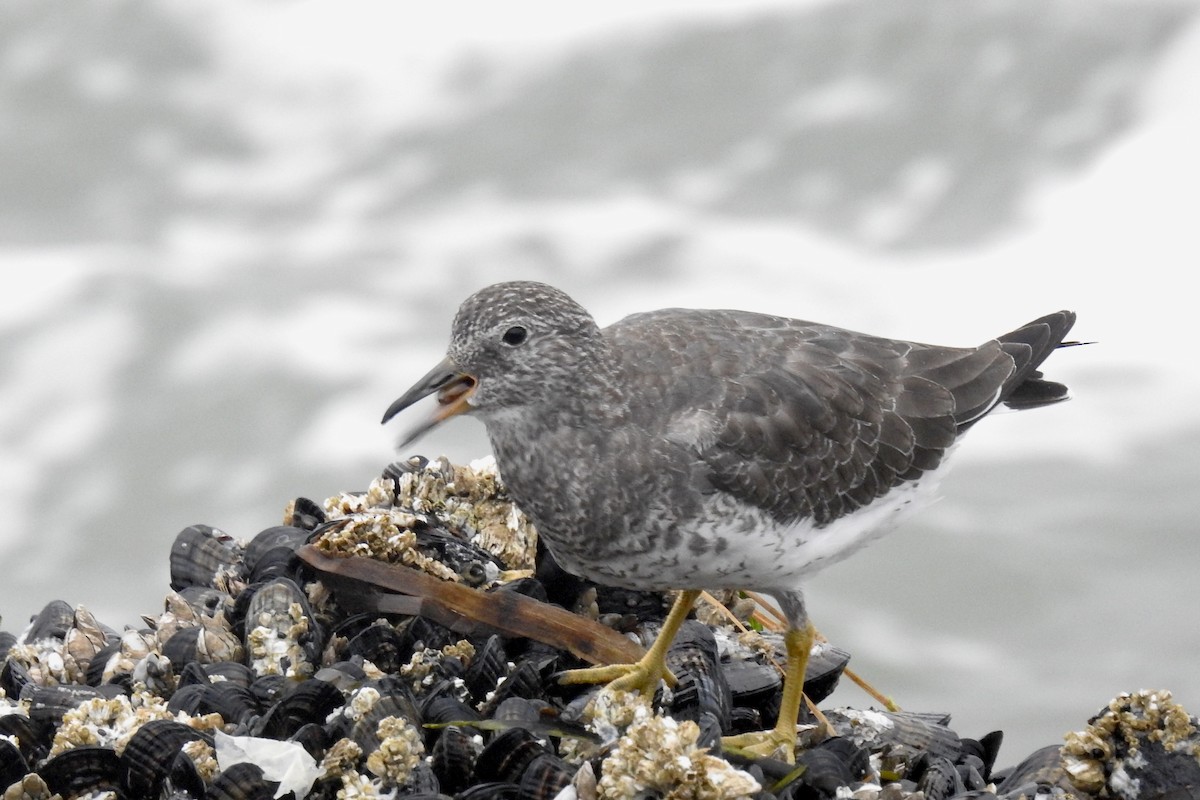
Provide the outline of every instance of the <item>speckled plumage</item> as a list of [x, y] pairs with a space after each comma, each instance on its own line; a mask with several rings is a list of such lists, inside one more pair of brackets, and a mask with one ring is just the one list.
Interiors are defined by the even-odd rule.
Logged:
[[[936, 469], [961, 433], [1005, 398], [1018, 405], [1038, 405], [1065, 397], [1065, 387], [1042, 380], [1035, 367], [1060, 343], [1075, 317], [1067, 312], [1050, 315], [976, 348], [948, 348], [873, 337], [825, 325], [740, 311], [667, 309], [632, 315], [601, 331], [584, 309], [556, 288], [515, 281], [489, 287], [468, 298], [455, 318], [448, 360], [478, 381], [469, 410], [485, 422], [505, 484], [563, 565], [599, 581], [642, 588], [717, 588], [721, 561], [735, 561], [747, 542], [770, 552], [774, 571], [759, 578], [739, 570], [721, 584], [782, 592], [812, 568], [801, 542], [833, 533], [829, 524], [875, 510], [875, 528], [894, 523], [887, 497], [913, 498], [896, 488], [916, 483]], [[521, 345], [504, 344], [503, 333], [518, 325], [529, 333]], [[836, 560], [836, 545], [824, 546], [823, 562]]]
[[468, 412], [485, 422], [505, 484], [563, 566], [595, 581], [644, 589], [750, 588], [772, 593], [796, 628], [808, 624], [797, 582], [820, 566], [837, 560], [891, 527], [930, 487], [947, 453], [966, 429], [1002, 402], [1021, 409], [1064, 400], [1066, 387], [1044, 380], [1036, 368], [1061, 342], [1075, 320], [1072, 312], [1057, 312], [974, 348], [942, 347], [870, 336], [820, 324], [741, 311], [667, 309], [632, 315], [601, 331], [587, 311], [558, 289], [533, 282], [510, 282], [487, 287], [466, 299], [455, 318], [447, 359], [390, 408], [384, 421], [425, 394], [439, 391], [444, 411], [433, 420]]

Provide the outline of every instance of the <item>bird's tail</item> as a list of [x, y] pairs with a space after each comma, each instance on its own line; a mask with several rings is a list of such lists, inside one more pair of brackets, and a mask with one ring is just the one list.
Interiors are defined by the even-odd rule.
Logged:
[[1077, 318], [1074, 312], [1064, 310], [1042, 317], [998, 338], [1001, 348], [1015, 360], [1016, 368], [1001, 390], [999, 402], [1012, 409], [1027, 409], [1055, 403], [1069, 398], [1069, 390], [1064, 384], [1044, 379], [1038, 367], [1056, 348], [1081, 344], [1081, 342], [1063, 342]]

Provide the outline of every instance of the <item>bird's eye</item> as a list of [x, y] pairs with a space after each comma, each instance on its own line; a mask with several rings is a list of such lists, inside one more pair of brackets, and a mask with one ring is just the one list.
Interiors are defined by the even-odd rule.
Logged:
[[526, 328], [522, 326], [512, 326], [503, 334], [502, 341], [506, 344], [512, 346], [516, 346], [521, 344], [527, 340], [528, 332]]

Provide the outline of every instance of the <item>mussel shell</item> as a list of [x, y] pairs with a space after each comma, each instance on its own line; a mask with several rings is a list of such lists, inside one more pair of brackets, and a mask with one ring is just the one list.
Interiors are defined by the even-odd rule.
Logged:
[[336, 686], [318, 679], [309, 679], [302, 682], [264, 713], [255, 727], [254, 735], [274, 739], [286, 739], [293, 735], [306, 723], [323, 723], [331, 712], [345, 704], [345, 697]]
[[0, 670], [0, 687], [9, 698], [19, 698], [25, 686], [34, 684], [33, 679], [25, 666], [13, 658], [7, 658]]
[[28, 699], [30, 703], [28, 715], [39, 741], [47, 743], [51, 740], [61, 721], [64, 714], [87, 700], [108, 697], [100, 689], [87, 686], [67, 685], [57, 685], [48, 687], [34, 686], [23, 693], [22, 699]]
[[492, 696], [481, 710], [484, 717], [490, 716], [505, 701], [511, 698], [534, 699], [542, 697], [544, 693], [545, 678], [541, 663], [531, 660], [521, 660], [509, 675], [495, 690]]
[[159, 719], [146, 722], [130, 738], [121, 756], [120, 785], [126, 797], [158, 797], [163, 785], [175, 768], [175, 761], [185, 743], [200, 739], [211, 742], [207, 734], [173, 720]]
[[520, 796], [532, 800], [552, 800], [565, 788], [570, 784], [575, 771], [560, 758], [549, 753], [545, 753], [534, 758], [527, 766], [518, 784], [520, 788]]
[[241, 547], [229, 535], [208, 525], [199, 524], [186, 527], [178, 533], [172, 545], [170, 556], [170, 584], [172, 589], [180, 591], [189, 586], [215, 586], [215, 579], [220, 574], [235, 576], [244, 574]]
[[280, 783], [266, 779], [262, 767], [248, 762], [241, 762], [232, 765], [220, 773], [211, 784], [206, 795], [207, 800], [273, 800]]
[[0, 630], [0, 659], [3, 659], [11, 648], [17, 643], [17, 636], [9, 631]]
[[419, 525], [413, 528], [417, 549], [440, 562], [461, 575], [468, 575], [475, 569], [489, 565], [495, 568], [493, 572], [505, 570], [506, 566], [500, 559], [489, 551], [471, 543], [448, 529], [432, 525], [427, 526]]
[[498, 635], [491, 635], [483, 645], [477, 648], [474, 656], [461, 677], [475, 702], [483, 702], [489, 693], [495, 690], [501, 678], [507, 677], [508, 671], [508, 660], [503, 642]]
[[[347, 735], [359, 745], [364, 753], [369, 753], [379, 748], [381, 743], [377, 733], [380, 721], [388, 717], [395, 717], [407, 720], [413, 724], [418, 724], [419, 716], [410, 695], [402, 692], [382, 695], [372, 708], [351, 724]], [[440, 734], [440, 730], [427, 732], [427, 736], [431, 740]], [[427, 744], [432, 747], [432, 740]]]
[[59, 753], [45, 762], [37, 771], [52, 792], [66, 796], [87, 791], [97, 791], [114, 790], [118, 789], [121, 759], [112, 748], [96, 746], [80, 746]]
[[442, 791], [450, 793], [459, 793], [470, 785], [478, 752], [473, 733], [459, 726], [449, 726], [442, 730], [431, 750], [431, 767], [439, 782]]
[[84, 672], [84, 677], [87, 684], [93, 686], [100, 686], [104, 681], [104, 676], [109, 660], [121, 650], [121, 641], [116, 641], [107, 644], [96, 652], [89, 661]]
[[732, 694], [721, 664], [714, 635], [708, 626], [694, 620], [689, 620], [684, 623], [668, 651], [666, 663], [678, 680], [672, 694], [671, 710], [674, 717], [681, 720], [698, 721], [707, 715], [715, 720], [721, 730], [729, 728], [732, 703]]
[[522, 800], [521, 786], [513, 783], [494, 782], [480, 783], [460, 791], [454, 795], [454, 800]]
[[172, 695], [167, 704], [167, 708], [172, 714], [185, 713], [191, 716], [200, 715], [200, 710], [205, 700], [210, 684], [188, 684], [177, 689]]
[[946, 757], [933, 757], [925, 754], [914, 761], [913, 769], [909, 777], [917, 782], [917, 790], [923, 792], [926, 800], [945, 800], [966, 790], [954, 764]]
[[67, 631], [75, 624], [75, 611], [71, 605], [61, 600], [54, 600], [47, 603], [35, 617], [20, 638], [25, 644], [50, 639], [64, 640]]
[[311, 532], [326, 521], [326, 516], [323, 508], [317, 502], [305, 497], [296, 497], [289, 506], [286, 512], [284, 521], [285, 525], [299, 528]]
[[276, 674], [270, 674], [257, 678], [248, 688], [259, 706], [265, 708], [270, 706], [277, 702], [284, 696], [290, 692], [294, 685], [292, 681], [284, 676]]
[[401, 650], [405, 662], [418, 650], [424, 648], [439, 650], [460, 640], [461, 636], [444, 626], [420, 616], [410, 618], [407, 624], [403, 627]]
[[37, 760], [44, 754], [46, 747], [39, 739], [35, 726], [28, 716], [18, 713], [9, 713], [0, 716], [0, 737], [7, 736], [14, 737], [21, 753], [27, 761], [31, 763]]
[[805, 766], [804, 772], [779, 795], [780, 800], [810, 800], [814, 798], [836, 798], [839, 787], [847, 787], [860, 780], [869, 770], [869, 756], [867, 750], [842, 737], [834, 737], [800, 754], [796, 760], [796, 766]]
[[244, 724], [261, 712], [256, 698], [249, 688], [230, 682], [217, 682], [206, 687], [200, 705], [200, 714], [218, 713], [225, 722], [236, 726]]
[[1075, 792], [1062, 763], [1062, 747], [1058, 745], [1049, 745], [1036, 750], [1012, 768], [994, 774], [990, 777], [997, 782], [997, 794], [1002, 795], [1012, 794], [1020, 790], [1032, 796], [1036, 793], [1038, 787], [1059, 787], [1068, 792]]
[[972, 755], [978, 757], [982, 765], [980, 773], [985, 781], [991, 781], [991, 772], [995, 764], [1003, 738], [1003, 731], [992, 731], [978, 739], [962, 738], [961, 743], [963, 750], [963, 755]]
[[255, 535], [247, 545], [244, 552], [244, 564], [251, 581], [255, 583], [286, 575], [292, 571], [294, 555], [295, 551], [309, 539], [311, 532], [302, 528], [284, 525], [267, 528]]
[[233, 661], [223, 661], [204, 665], [201, 668], [211, 683], [226, 682], [249, 688], [259, 679], [251, 668], [241, 662]]
[[174, 632], [166, 642], [160, 648], [161, 654], [171, 661], [177, 671], [181, 671], [186, 665], [199, 661], [199, 638], [204, 630], [198, 626], [182, 628]]
[[0, 737], [0, 786], [6, 787], [19, 780], [29, 771], [29, 763], [17, 745], [6, 739]]
[[301, 744], [314, 759], [319, 761], [322, 756], [331, 744], [331, 739], [323, 725], [316, 722], [312, 722], [303, 724], [288, 740]]
[[407, 663], [410, 656], [404, 652], [405, 642], [403, 635], [384, 620], [365, 628], [352, 638], [346, 645], [345, 656], [351, 658], [358, 656], [369, 661], [382, 671], [389, 674], [396, 674], [403, 665]]
[[528, 729], [515, 727], [497, 733], [483, 748], [476, 759], [475, 766], [475, 777], [482, 782], [518, 782], [528, 766], [535, 758], [548, 752], [545, 746]]

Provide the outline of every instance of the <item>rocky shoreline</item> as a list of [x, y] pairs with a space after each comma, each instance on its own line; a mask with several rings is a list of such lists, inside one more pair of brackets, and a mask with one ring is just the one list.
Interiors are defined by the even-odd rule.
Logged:
[[[802, 749], [794, 764], [721, 751], [721, 736], [763, 728], [779, 704], [782, 645], [769, 609], [737, 593], [707, 598], [673, 645], [668, 663], [678, 682], [651, 699], [558, 683], [559, 672], [576, 666], [636, 658], [667, 611], [669, 596], [602, 588], [560, 571], [537, 545], [536, 532], [508, 499], [490, 460], [463, 466], [414, 458], [391, 466], [365, 492], [343, 493], [319, 504], [300, 497], [285, 510], [284, 520], [243, 542], [207, 525], [181, 530], [171, 548], [171, 593], [142, 629], [111, 630], [80, 606], [53, 601], [20, 633], [0, 631], [0, 789], [3, 800], [60, 798], [512, 798], [881, 800], [1076, 796], [1130, 800], [1200, 797], [1200, 739], [1196, 721], [1164, 691], [1122, 694], [1058, 745], [1037, 750], [1009, 769], [996, 769], [1001, 732], [972, 739], [957, 735], [946, 716], [893, 710], [822, 709], [834, 736], [802, 718]], [[821, 642], [808, 668], [806, 694], [819, 704], [847, 673], [848, 653]]]

